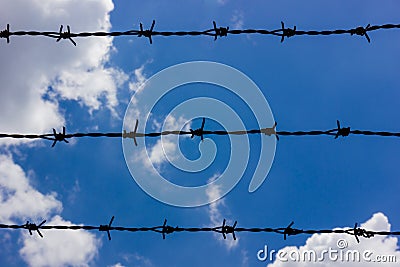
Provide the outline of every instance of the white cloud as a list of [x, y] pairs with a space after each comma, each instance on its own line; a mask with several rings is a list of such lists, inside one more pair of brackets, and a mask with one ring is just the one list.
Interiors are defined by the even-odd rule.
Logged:
[[[219, 186], [209, 186], [206, 193], [210, 201], [216, 199], [220, 199], [210, 203], [209, 206], [208, 213], [210, 221], [212, 227], [222, 224], [224, 218], [223, 213], [223, 209], [227, 214], [227, 207], [224, 199], [221, 199], [221, 192]], [[239, 238], [237, 235], [235, 240], [230, 236], [232, 235], [227, 235], [227, 239], [223, 239], [222, 235], [215, 233], [214, 236], [224, 245], [225, 245], [228, 250], [235, 248], [239, 243]], [[213, 181], [221, 175], [216, 174], [206, 182], [209, 183]], [[227, 221], [227, 224], [232, 224], [233, 222]]]
[[[178, 141], [178, 136], [174, 135], [163, 136], [157, 140], [156, 144], [149, 149], [148, 154], [150, 159], [154, 164], [159, 165], [169, 160], [173, 160], [177, 158], [177, 153], [180, 153], [178, 145], [179, 139]], [[180, 130], [189, 131], [190, 126], [189, 122], [187, 125], [188, 120], [183, 117], [176, 118], [172, 115], [168, 115], [165, 120], [163, 128], [160, 127], [161, 123], [154, 120], [153, 124], [155, 131], [167, 131]], [[182, 128], [185, 125], [183, 129]]]
[[[31, 236], [29, 233], [23, 233], [22, 238], [23, 246], [19, 253], [25, 261], [32, 267], [39, 267], [50, 266], [54, 267], [69, 266], [89, 266], [89, 264], [97, 254], [98, 248], [101, 244], [100, 240], [95, 238], [95, 235], [83, 230], [72, 231], [52, 230], [40, 230], [44, 237], [44, 239], [35, 234]], [[52, 225], [75, 225], [70, 222], [63, 219], [57, 215], [45, 224]]]
[[153, 267], [154, 265], [152, 261], [148, 258], [141, 255], [136, 252], [134, 253], [123, 253], [122, 256], [123, 261], [127, 262], [126, 263], [125, 265], [119, 262], [112, 265], [108, 265], [108, 267], [123, 267], [128, 266], [147, 267]]
[[150, 267], [154, 266], [151, 260], [137, 253], [133, 254], [133, 262], [135, 262], [135, 265], [145, 267]]
[[134, 80], [130, 82], [129, 83], [129, 89], [134, 92], [140, 92], [141, 86], [145, 83], [147, 79], [144, 73], [144, 69], [145, 65], [142, 65], [141, 67], [134, 70]]
[[121, 254], [123, 261], [127, 262], [126, 263], [125, 265], [119, 262], [112, 265], [107, 266], [109, 267], [123, 267], [127, 266], [146, 267], [153, 267], [154, 265], [152, 261], [148, 258], [139, 254], [140, 253], [135, 252], [133, 253], [123, 253]]
[[72, 188], [69, 191], [68, 198], [68, 202], [71, 204], [75, 203], [78, 194], [81, 190], [80, 187], [79, 180], [76, 179], [74, 184]]
[[224, 5], [229, 1], [227, 0], [217, 0], [217, 3], [220, 5]]
[[[3, 223], [25, 223], [25, 220], [30, 220], [34, 223], [39, 223], [44, 219], [50, 219], [45, 223], [48, 225], [72, 225], [71, 222], [65, 220], [60, 216], [55, 213], [61, 213], [62, 207], [62, 203], [56, 199], [56, 193], [44, 194], [35, 189], [29, 182], [29, 175], [26, 174], [19, 165], [15, 164], [10, 156], [0, 155], [0, 221]], [[87, 266], [92, 261], [101, 245], [100, 241], [92, 234], [86, 231], [40, 230], [45, 238], [41, 238], [35, 233], [31, 236], [26, 231], [22, 232], [20, 240], [23, 246], [20, 250], [21, 257], [27, 262], [29, 266]]]
[[56, 199], [56, 193], [42, 194], [30, 185], [25, 173], [19, 165], [15, 164], [11, 158], [0, 154], [0, 221], [3, 222], [8, 223], [18, 218], [32, 218], [47, 217], [54, 212], [60, 212], [62, 208], [61, 202]]
[[[354, 237], [346, 234], [315, 234], [308, 238], [304, 246], [297, 247], [293, 246], [288, 246], [281, 249], [275, 255], [286, 252], [286, 256], [283, 257], [289, 260], [285, 262], [283, 262], [277, 259], [272, 263], [268, 265], [270, 267], [289, 266], [294, 266], [298, 267], [305, 266], [347, 266], [351, 267], [366, 266], [398, 266], [398, 263], [376, 263], [363, 261], [363, 252], [370, 250], [373, 254], [369, 256], [372, 259], [379, 255], [393, 255], [397, 257], [397, 262], [400, 258], [400, 252], [397, 244], [399, 239], [395, 237], [380, 236], [378, 235], [368, 239], [360, 237], [360, 243], [358, 243]], [[297, 262], [290, 260], [289, 255], [293, 255], [293, 258], [298, 257], [295, 255], [300, 255], [300, 259], [304, 259], [303, 255], [311, 250], [315, 251], [318, 259], [322, 253], [323, 250], [329, 250], [329, 248], [339, 251], [337, 255], [340, 255], [343, 250], [343, 261], [339, 260], [335, 261], [330, 260], [329, 256], [326, 254], [324, 261], [319, 261], [311, 263], [302, 260]], [[373, 231], [390, 231], [391, 226], [388, 221], [388, 218], [381, 212], [375, 214], [366, 222], [359, 227]], [[354, 251], [357, 250], [360, 254], [360, 262], [352, 262], [353, 256], [350, 257], [351, 262], [346, 261], [346, 251]], [[338, 248], [338, 240], [345, 240], [347, 246], [344, 250]]]
[[232, 29], [243, 29], [244, 21], [244, 16], [243, 11], [236, 10], [232, 16], [230, 20], [232, 24]]
[[127, 77], [123, 72], [114, 69], [95, 68], [97, 69], [85, 72], [81, 69], [64, 71], [60, 74], [59, 81], [55, 83], [55, 87], [60, 93], [62, 98], [73, 100], [75, 100], [88, 106], [91, 111], [99, 109], [102, 104], [101, 97], [104, 96], [107, 100], [107, 107], [113, 112], [115, 117], [117, 115], [114, 110], [114, 107], [118, 105], [118, 101], [116, 95], [118, 86], [119, 87], [126, 81]]
[[[155, 168], [160, 169], [161, 165], [169, 161], [172, 161], [177, 158], [179, 152], [179, 136], [175, 135], [166, 135], [159, 138], [154, 145], [148, 147], [146, 152], [144, 149], [140, 154], [140, 156], [135, 158], [135, 161], [143, 163], [150, 171], [154, 171], [151, 164], [152, 162]], [[155, 119], [150, 122], [153, 131], [169, 131], [178, 130], [189, 131], [191, 125], [185, 117], [181, 116], [177, 117], [172, 114], [168, 114], [163, 122]], [[145, 84], [148, 78], [145, 74], [145, 66], [153, 61], [149, 60], [139, 68], [135, 69], [133, 79], [129, 83], [130, 90], [137, 94], [142, 94], [145, 87], [140, 87]], [[133, 120], [138, 119], [140, 123], [144, 123], [148, 115], [149, 114], [142, 114], [139, 108], [135, 106], [135, 98], [133, 98], [131, 106], [128, 111], [127, 118], [131, 118]]]
[[[146, 64], [143, 64], [142, 66], [138, 68], [133, 71], [133, 76], [129, 82], [128, 86], [131, 92], [132, 92], [136, 95], [142, 93], [142, 89], [145, 87], [141, 87], [148, 79], [144, 71]], [[130, 107], [127, 111], [129, 113], [124, 116], [133, 120], [139, 119], [139, 122], [143, 122], [148, 114], [142, 114], [139, 109], [135, 106], [137, 105], [136, 98], [132, 98], [129, 100], [133, 103], [129, 104], [134, 106]], [[152, 63], [152, 60], [149, 60], [148, 63]]]
[[249, 254], [247, 250], [241, 250], [241, 259], [242, 257], [241, 266], [244, 267], [248, 267], [249, 265], [249, 257], [248, 253]]
[[[116, 96], [117, 89], [128, 77], [120, 70], [106, 66], [112, 51], [112, 38], [106, 37], [74, 38], [77, 43], [76, 48], [69, 40], [62, 40], [56, 44], [55, 39], [27, 36], [19, 37], [11, 36], [10, 44], [4, 43], [5, 39], [1, 39], [0, 62], [2, 87], [0, 102], [0, 122], [2, 132], [33, 133], [39, 133], [48, 132], [52, 128], [61, 127], [65, 122], [63, 116], [59, 110], [56, 96], [65, 99], [75, 100], [88, 107], [91, 111], [101, 108], [104, 99], [104, 105], [114, 112], [114, 108], [118, 103]], [[0, 12], [0, 25], [10, 24], [11, 31], [24, 30], [38, 30], [57, 31], [62, 23], [65, 27], [69, 23], [72, 32], [89, 31], [106, 31], [111, 29], [109, 12], [113, 10], [112, 0], [88, 1], [75, 0], [69, 1], [54, 1], [50, 0], [36, 1], [15, 0], [3, 2]], [[6, 140], [7, 144], [20, 142], [20, 140]], [[53, 86], [53, 90], [49, 91], [49, 86]], [[4, 139], [0, 142], [5, 143]]]
[[[163, 163], [175, 160], [180, 152], [179, 147], [179, 135], [163, 135], [152, 145], [148, 146], [147, 151], [142, 150], [139, 157], [136, 157], [135, 160], [144, 164], [149, 170], [152, 169], [151, 162], [156, 168], [160, 168]], [[152, 131], [172, 131], [176, 130], [189, 131], [191, 125], [188, 119], [182, 116], [176, 117], [172, 114], [168, 114], [163, 122], [155, 119], [149, 123], [151, 124]], [[135, 69], [135, 74], [137, 82], [131, 82], [129, 87], [137, 93], [141, 94], [140, 85], [138, 84], [143, 84], [147, 79], [142, 74], [143, 70], [143, 66], [136, 70]], [[132, 118], [132, 120], [138, 119], [140, 124], [145, 122], [147, 114], [142, 114], [139, 108], [134, 106], [129, 108], [129, 113], [126, 118]], [[131, 131], [131, 129], [126, 131]]]
[[161, 139], [157, 140], [156, 144], [150, 148], [148, 154], [150, 159], [153, 164], [158, 165], [162, 164], [162, 163], [166, 162], [167, 158], [165, 156], [166, 151], [170, 156], [176, 149], [176, 144], [169, 140], [168, 141], [169, 137]]
[[[122, 256], [123, 260], [126, 261], [126, 262], [128, 266], [147, 267], [153, 267], [154, 265], [152, 261], [148, 258], [139, 254], [140, 253], [134, 252], [136, 253], [124, 253]], [[118, 263], [112, 266], [113, 267], [123, 267], [124, 265], [120, 264], [122, 263]]]

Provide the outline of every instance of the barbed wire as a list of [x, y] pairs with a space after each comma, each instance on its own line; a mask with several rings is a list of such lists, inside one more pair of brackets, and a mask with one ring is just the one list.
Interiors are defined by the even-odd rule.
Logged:
[[279, 136], [310, 136], [327, 135], [332, 136], [336, 139], [339, 137], [346, 137], [350, 135], [361, 135], [387, 137], [400, 137], [400, 132], [375, 131], [363, 130], [353, 130], [349, 127], [341, 127], [340, 123], [337, 119], [337, 128], [323, 131], [324, 130], [298, 131], [276, 131], [277, 122], [275, 122], [274, 126], [270, 128], [265, 128], [248, 130], [234, 131], [229, 131], [217, 130], [213, 131], [209, 130], [204, 130], [205, 123], [205, 119], [203, 118], [201, 127], [197, 129], [188, 131], [168, 131], [145, 133], [137, 133], [138, 124], [138, 120], [136, 120], [134, 131], [128, 132], [125, 130], [121, 133], [112, 132], [106, 133], [97, 132], [85, 133], [77, 133], [67, 134], [64, 126], [62, 132], [57, 133], [53, 127], [53, 133], [37, 135], [39, 134], [12, 134], [0, 133], [0, 138], [27, 139], [44, 139], [53, 141], [51, 148], [55, 146], [57, 142], [61, 142], [70, 143], [67, 139], [71, 138], [92, 137], [111, 137], [128, 138], [132, 139], [137, 147], [137, 138], [144, 137], [157, 137], [165, 135], [189, 135], [192, 137], [199, 136], [203, 140], [205, 135], [239, 135], [262, 134], [269, 136], [275, 136], [279, 141]]
[[237, 227], [237, 220], [231, 225], [226, 224], [226, 219], [224, 219], [221, 226], [209, 227], [174, 227], [167, 224], [167, 219], [165, 219], [162, 225], [150, 227], [128, 227], [112, 226], [115, 217], [113, 215], [108, 224], [96, 226], [84, 225], [45, 225], [46, 221], [45, 219], [39, 224], [32, 223], [28, 221], [24, 225], [8, 224], [0, 224], [0, 229], [26, 229], [33, 236], [33, 232], [37, 232], [38, 235], [43, 238], [43, 235], [40, 231], [41, 229], [46, 230], [87, 230], [91, 231], [95, 230], [103, 232], [107, 232], [108, 239], [111, 240], [111, 231], [134, 232], [153, 232], [161, 234], [164, 240], [168, 234], [183, 232], [191, 233], [198, 232], [212, 232], [222, 234], [223, 238], [226, 239], [228, 235], [232, 235], [232, 239], [236, 240], [236, 233], [240, 232], [263, 233], [273, 233], [283, 235], [284, 240], [286, 240], [288, 236], [292, 236], [302, 234], [321, 234], [326, 233], [343, 234], [347, 234], [355, 237], [356, 240], [359, 244], [360, 240], [358, 237], [371, 238], [377, 235], [382, 236], [400, 236], [400, 231], [373, 231], [362, 228], [358, 226], [358, 223], [355, 223], [354, 227], [345, 229], [303, 229], [291, 228], [294, 224], [293, 220], [287, 227], [272, 228], [268, 227], [262, 228], [257, 227], [253, 228]]
[[310, 36], [325, 35], [323, 36], [346, 34], [364, 36], [369, 43], [371, 40], [367, 32], [385, 29], [395, 29], [400, 28], [400, 24], [367, 25], [366, 27], [360, 26], [349, 29], [323, 30], [317, 31], [319, 30], [298, 30], [296, 26], [292, 28], [286, 28], [284, 22], [281, 22], [281, 28], [273, 30], [259, 29], [229, 29], [229, 27], [218, 27], [215, 21], [213, 21], [213, 28], [201, 31], [154, 31], [155, 21], [153, 20], [150, 29], [144, 29], [141, 22], [139, 26], [139, 30], [116, 31], [110, 32], [99, 31], [95, 32], [81, 32], [75, 33], [71, 32], [70, 26], [67, 24], [67, 31], [63, 31], [63, 25], [61, 25], [59, 31], [10, 31], [10, 24], [7, 24], [6, 29], [0, 32], [0, 38], [5, 38], [9, 44], [11, 36], [40, 36], [52, 38], [58, 42], [62, 39], [71, 41], [72, 44], [76, 46], [76, 42], [71, 38], [82, 37], [104, 37], [108, 36], [112, 37], [123, 36], [130, 36], [145, 37], [149, 39], [151, 45], [153, 42], [152, 36], [162, 36], [166, 37], [175, 36], [211, 36], [216, 40], [221, 37], [225, 37], [229, 35], [252, 34], [256, 34], [277, 36], [281, 38], [281, 42], [290, 37], [306, 35]]

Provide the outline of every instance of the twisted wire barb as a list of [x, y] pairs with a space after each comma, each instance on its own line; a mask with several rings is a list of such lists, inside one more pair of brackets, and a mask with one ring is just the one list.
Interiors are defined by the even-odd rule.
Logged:
[[359, 227], [357, 222], [353, 228], [341, 229], [308, 229], [308, 230], [293, 228], [294, 222], [292, 221], [287, 227], [271, 228], [253, 228], [237, 227], [237, 221], [235, 221], [233, 225], [226, 224], [225, 218], [221, 226], [209, 227], [174, 227], [167, 225], [167, 219], [165, 219], [162, 225], [150, 227], [127, 227], [113, 226], [111, 225], [114, 219], [113, 215], [109, 223], [110, 224], [97, 226], [83, 225], [45, 225], [46, 220], [42, 221], [39, 225], [27, 222], [25, 225], [0, 224], [0, 229], [27, 229], [32, 236], [32, 231], [36, 231], [39, 236], [43, 238], [43, 236], [39, 230], [85, 230], [92, 231], [94, 230], [107, 232], [108, 239], [111, 240], [110, 231], [131, 232], [153, 232], [161, 234], [164, 240], [168, 234], [180, 232], [192, 233], [197, 232], [212, 232], [222, 234], [223, 238], [227, 240], [227, 235], [232, 235], [233, 240], [236, 240], [236, 233], [240, 232], [261, 233], [273, 233], [283, 235], [285, 241], [288, 236], [292, 236], [302, 234], [308, 234], [308, 235], [325, 233], [346, 234], [354, 237], [359, 244], [360, 240], [359, 237], [367, 238], [371, 238], [377, 235], [382, 236], [400, 236], [400, 231], [372, 231]]
[[268, 128], [236, 131], [213, 130], [204, 130], [205, 123], [205, 119], [203, 118], [201, 127], [199, 129], [187, 131], [167, 131], [144, 133], [138, 133], [137, 130], [139, 121], [137, 120], [133, 131], [129, 132], [125, 130], [121, 133], [112, 132], [106, 133], [97, 132], [87, 133], [77, 133], [67, 134], [64, 126], [62, 132], [57, 133], [53, 127], [53, 133], [37, 135], [38, 134], [10, 134], [0, 133], [0, 138], [27, 139], [44, 139], [53, 141], [51, 148], [54, 147], [57, 142], [63, 142], [68, 143], [69, 138], [93, 137], [128, 138], [132, 139], [137, 147], [137, 137], [157, 137], [165, 135], [190, 135], [191, 137], [198, 136], [203, 140], [205, 135], [239, 135], [262, 134], [269, 136], [275, 136], [279, 141], [279, 136], [314, 136], [327, 135], [332, 136], [336, 139], [339, 137], [346, 137], [350, 135], [361, 135], [387, 137], [400, 137], [400, 132], [375, 131], [363, 130], [353, 130], [349, 127], [341, 127], [340, 122], [337, 120], [337, 128], [326, 130], [296, 131], [276, 131], [277, 122], [272, 127]]
[[310, 30], [306, 31], [297, 29], [296, 25], [292, 28], [286, 28], [284, 22], [281, 22], [281, 28], [273, 30], [259, 29], [229, 29], [229, 27], [217, 27], [216, 21], [213, 21], [213, 28], [201, 31], [154, 31], [155, 21], [153, 19], [150, 29], [144, 30], [141, 22], [139, 30], [116, 31], [110, 32], [99, 31], [95, 32], [82, 32], [74, 33], [70, 31], [69, 25], [67, 25], [67, 31], [63, 32], [63, 26], [61, 25], [60, 30], [57, 32], [46, 31], [48, 32], [36, 31], [10, 31], [10, 27], [9, 23], [4, 31], [0, 31], [0, 38], [6, 38], [8, 44], [10, 41], [10, 36], [40, 36], [54, 38], [58, 42], [62, 39], [69, 39], [76, 47], [76, 42], [71, 38], [80, 37], [89, 37], [93, 36], [102, 37], [109, 36], [113, 37], [122, 36], [130, 36], [145, 37], [149, 39], [150, 44], [153, 44], [152, 36], [162, 36], [166, 37], [175, 36], [209, 36], [214, 37], [215, 42], [219, 37], [225, 37], [229, 35], [252, 34], [271, 35], [281, 37], [281, 43], [286, 38], [294, 36], [309, 35], [307, 36], [325, 35], [323, 36], [331, 35], [348, 34], [352, 35], [364, 36], [369, 43], [371, 40], [367, 32], [385, 29], [395, 29], [400, 28], [400, 24], [367, 25], [366, 27], [360, 26], [349, 29], [323, 30]]

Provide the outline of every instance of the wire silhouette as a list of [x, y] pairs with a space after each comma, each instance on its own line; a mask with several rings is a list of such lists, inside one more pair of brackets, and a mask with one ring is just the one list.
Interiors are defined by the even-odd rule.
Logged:
[[155, 31], [155, 20], [153, 20], [150, 28], [145, 30], [141, 22], [139, 30], [116, 31], [110, 32], [99, 31], [95, 32], [81, 32], [75, 33], [71, 32], [69, 24], [67, 27], [67, 31], [63, 32], [63, 26], [62, 24], [58, 32], [46, 31], [10, 31], [10, 25], [7, 24], [6, 29], [0, 32], [0, 38], [5, 38], [9, 44], [11, 36], [40, 36], [54, 38], [58, 42], [62, 39], [69, 40], [72, 44], [76, 46], [76, 42], [71, 38], [82, 37], [90, 37], [94, 36], [101, 37], [109, 36], [113, 37], [122, 36], [130, 36], [145, 37], [149, 39], [151, 45], [153, 42], [152, 36], [162, 36], [166, 37], [175, 36], [211, 36], [216, 40], [221, 37], [225, 37], [229, 35], [252, 34], [271, 35], [281, 37], [281, 42], [290, 37], [306, 35], [310, 36], [325, 35], [323, 36], [345, 34], [356, 35], [365, 37], [368, 42], [372, 42], [368, 34], [368, 33], [373, 31], [387, 29], [395, 29], [400, 28], [400, 24], [367, 25], [366, 27], [361, 26], [349, 29], [323, 30], [310, 30], [306, 31], [302, 30], [298, 30], [296, 26], [292, 28], [286, 28], [284, 22], [281, 22], [281, 28], [273, 30], [259, 29], [229, 29], [229, 27], [217, 27], [216, 21], [213, 21], [213, 28], [201, 31]]
[[270, 128], [265, 128], [248, 130], [234, 131], [230, 131], [218, 130], [214, 131], [210, 130], [204, 130], [205, 120], [203, 117], [201, 128], [195, 130], [191, 129], [188, 131], [168, 131], [145, 133], [137, 133], [138, 124], [138, 120], [136, 120], [134, 131], [128, 132], [125, 129], [122, 133], [112, 132], [106, 133], [96, 132], [67, 134], [64, 126], [63, 131], [58, 133], [53, 127], [53, 133], [37, 135], [39, 134], [12, 134], [0, 133], [0, 138], [27, 139], [44, 139], [53, 141], [51, 148], [53, 147], [59, 142], [63, 142], [67, 143], [69, 138], [93, 137], [128, 138], [132, 139], [137, 147], [137, 137], [157, 137], [165, 135], [190, 135], [191, 137], [198, 136], [203, 140], [205, 135], [239, 135], [262, 134], [270, 136], [274, 135], [279, 141], [279, 136], [314, 136], [327, 135], [332, 136], [336, 139], [339, 137], [346, 137], [350, 135], [361, 135], [387, 137], [400, 137], [400, 132], [375, 131], [363, 130], [353, 130], [349, 127], [341, 127], [340, 122], [337, 120], [337, 128], [327, 130], [295, 131], [276, 131], [277, 122]]
[[103, 232], [107, 232], [108, 239], [111, 240], [111, 231], [130, 232], [151, 232], [160, 233], [163, 239], [165, 239], [167, 235], [180, 232], [192, 233], [197, 232], [213, 232], [222, 234], [223, 238], [226, 239], [228, 235], [232, 235], [232, 239], [236, 240], [236, 233], [242, 232], [259, 233], [273, 233], [283, 235], [284, 241], [290, 236], [302, 234], [308, 234], [308, 235], [325, 233], [346, 234], [354, 236], [357, 242], [360, 243], [360, 237], [367, 238], [371, 238], [378, 235], [381, 236], [400, 236], [400, 231], [372, 231], [359, 227], [357, 223], [355, 223], [354, 227], [345, 229], [302, 229], [292, 228], [294, 222], [292, 221], [287, 227], [272, 228], [268, 227], [260, 228], [259, 227], [253, 228], [237, 227], [237, 220], [231, 225], [226, 224], [225, 218], [221, 226], [209, 227], [183, 227], [175, 226], [175, 227], [167, 225], [167, 219], [164, 220], [163, 225], [150, 227], [128, 227], [112, 226], [115, 217], [113, 215], [109, 223], [105, 225], [94, 226], [86, 225], [45, 225], [46, 221], [45, 219], [38, 225], [28, 222], [22, 225], [8, 224], [0, 224], [0, 229], [25, 229], [29, 231], [30, 235], [36, 231], [40, 237], [44, 238], [39, 229], [48, 230], [87, 230], [91, 231], [95, 230]]

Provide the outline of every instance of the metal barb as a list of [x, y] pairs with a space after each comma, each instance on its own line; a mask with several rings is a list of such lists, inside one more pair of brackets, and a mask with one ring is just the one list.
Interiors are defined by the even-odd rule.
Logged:
[[353, 229], [352, 230], [358, 244], [360, 242], [358, 237], [360, 236], [365, 238], [369, 238], [374, 237], [374, 233], [358, 227], [358, 223], [355, 223], [355, 225]]
[[292, 221], [284, 230], [283, 235], [284, 233], [284, 240], [286, 240], [287, 236], [293, 235], [297, 234], [296, 229], [293, 229], [292, 227], [294, 223], [294, 221]]
[[67, 26], [67, 30], [66, 32], [62, 32], [63, 28], [63, 24], [62, 26], [61, 24], [59, 32], [59, 36], [56, 41], [57, 42], [58, 42], [62, 39], [68, 39], [72, 42], [74, 46], [76, 46], [76, 42], [71, 38], [70, 26], [68, 24]]
[[123, 132], [122, 137], [125, 138], [132, 138], [134, 140], [135, 146], [139, 145], [137, 143], [136, 137], [137, 137], [138, 119], [136, 119], [136, 122], [135, 127], [133, 132], [131, 132], [127, 133], [125, 129]]
[[191, 134], [191, 138], [193, 138], [195, 136], [199, 136], [201, 137], [201, 141], [205, 140], [204, 139], [204, 133], [205, 117], [204, 119], [203, 117], [202, 122], [201, 128], [195, 130], [191, 129], [190, 130]]
[[221, 229], [220, 231], [223, 236], [224, 239], [226, 239], [226, 235], [228, 234], [232, 234], [234, 240], [236, 240], [235, 230], [236, 224], [237, 226], [237, 222], [236, 220], [232, 226], [226, 225], [226, 219], [224, 219], [223, 222], [222, 226], [219, 228]]
[[289, 28], [285, 28], [284, 22], [282, 20], [281, 22], [281, 28], [282, 26], [281, 31], [282, 31], [281, 38], [281, 43], [283, 42], [285, 37], [289, 37], [287, 38], [294, 36], [296, 33], [296, 27], [295, 25], [293, 29]]
[[236, 220], [233, 225], [227, 225], [225, 218], [223, 221], [222, 226], [208, 227], [191, 227], [187, 228], [183, 227], [172, 227], [167, 225], [167, 219], [164, 219], [164, 222], [162, 226], [149, 227], [111, 227], [114, 217], [113, 215], [108, 225], [93, 226], [89, 225], [50, 225], [42, 226], [46, 221], [45, 219], [41, 224], [37, 225], [28, 221], [24, 225], [4, 224], [0, 224], [0, 229], [13, 229], [11, 230], [21, 229], [28, 230], [31, 236], [35, 230], [39, 236], [43, 238], [43, 236], [39, 229], [68, 230], [103, 231], [107, 232], [109, 241], [111, 238], [110, 231], [135, 232], [152, 232], [161, 233], [165, 240], [166, 235], [175, 232], [184, 232], [188, 233], [203, 232], [214, 232], [222, 234], [223, 238], [227, 240], [227, 235], [232, 234], [233, 239], [236, 240], [236, 232], [263, 233], [273, 233], [283, 235], [285, 240], [290, 235], [323, 233], [346, 234], [355, 237], [357, 242], [360, 242], [359, 237], [370, 238], [375, 236], [373, 235], [386, 236], [400, 236], [400, 231], [373, 231], [360, 228], [357, 223], [352, 228], [348, 228], [345, 230], [331, 229], [333, 230], [319, 229], [309, 229], [307, 230], [292, 228], [294, 224], [293, 220], [287, 227], [274, 228], [266, 227], [244, 228], [242, 227], [236, 228], [237, 222]]
[[276, 131], [277, 122], [275, 122], [273, 127], [271, 128], [264, 128], [260, 130], [260, 131], [266, 135], [271, 136], [271, 135], [275, 135], [276, 138], [279, 142], [279, 137]]
[[68, 139], [67, 141], [66, 138], [66, 129], [64, 125], [63, 127], [63, 131], [59, 133], [58, 134], [54, 128], [53, 129], [53, 135], [54, 139], [49, 139], [54, 141], [51, 147], [54, 147], [57, 142], [61, 142], [64, 141], [65, 143], [69, 143]]
[[360, 242], [358, 237], [360, 228], [356, 227], [358, 226], [358, 223], [355, 223], [355, 225], [353, 229], [353, 232], [355, 237], [357, 241], [358, 244]]
[[41, 227], [46, 221], [47, 220], [43, 220], [39, 225], [37, 225], [33, 223], [29, 223], [29, 222], [28, 220], [24, 226], [24, 228], [28, 230], [30, 234], [31, 235], [32, 235], [32, 231], [36, 231], [41, 238], [43, 238], [43, 236], [39, 230]]
[[351, 36], [355, 34], [361, 36], [365, 36], [368, 42], [370, 43], [370, 37], [368, 36], [367, 31], [369, 31], [370, 25], [369, 23], [365, 28], [361, 26], [351, 30], [351, 32], [350, 30]]
[[350, 127], [347, 127], [341, 128], [339, 120], [337, 120], [337, 132], [335, 136], [335, 140], [336, 139], [340, 136], [345, 137], [349, 136], [350, 132]]
[[155, 20], [153, 20], [152, 23], [151, 28], [148, 30], [143, 30], [143, 25], [144, 24], [140, 23], [140, 30], [138, 34], [138, 37], [142, 37], [143, 36], [149, 38], [149, 41], [151, 45], [152, 43], [152, 37], [153, 31], [155, 24]]
[[99, 231], [106, 231], [108, 236], [108, 238], [111, 242], [111, 237], [110, 232], [112, 223], [115, 217], [113, 215], [108, 225], [100, 225], [99, 227]]
[[400, 24], [389, 24], [375, 25], [371, 26], [369, 23], [366, 27], [359, 27], [347, 29], [317, 30], [301, 31], [297, 31], [295, 26], [292, 28], [286, 28], [282, 20], [280, 28], [271, 30], [263, 29], [241, 29], [229, 30], [229, 27], [217, 27], [216, 21], [213, 21], [213, 28], [201, 31], [197, 30], [183, 31], [165, 31], [153, 32], [155, 24], [155, 20], [153, 20], [152, 26], [148, 29], [144, 31], [142, 23], [140, 23], [140, 30], [133, 30], [108, 32], [100, 31], [71, 33], [68, 25], [67, 28], [67, 32], [62, 32], [63, 26], [61, 25], [59, 32], [33, 31], [20, 31], [10, 32], [8, 28], [6, 30], [0, 31], [0, 38], [7, 38], [7, 42], [9, 42], [9, 37], [13, 35], [22, 36], [40, 36], [54, 38], [58, 41], [62, 39], [68, 39], [76, 46], [75, 41], [71, 38], [76, 37], [85, 37], [100, 36], [105, 37], [130, 36], [135, 35], [139, 37], [143, 36], [149, 38], [150, 44], [152, 44], [152, 36], [158, 35], [167, 37], [174, 36], [208, 36], [213, 36], [215, 41], [219, 37], [227, 36], [229, 34], [244, 34], [248, 35], [253, 34], [281, 36], [281, 42], [285, 41], [285, 37], [290, 37], [296, 35], [303, 35], [314, 36], [318, 35], [325, 36], [330, 35], [347, 34], [365, 36], [368, 42], [372, 41], [368, 35], [369, 30], [370, 31], [392, 29], [400, 29]]
[[229, 26], [227, 27], [219, 27], [218, 29], [215, 21], [213, 21], [213, 28], [215, 33], [214, 34], [214, 41], [216, 41], [218, 37], [222, 37], [227, 36], [229, 30]]
[[161, 232], [163, 239], [165, 239], [166, 234], [170, 234], [174, 232], [175, 231], [177, 227], [176, 228], [166, 225], [167, 221], [167, 219], [165, 219], [163, 224]]
[[130, 132], [123, 130], [123, 132], [102, 132], [72, 133], [66, 134], [64, 126], [62, 133], [57, 133], [55, 129], [52, 129], [52, 133], [40, 134], [20, 134], [0, 133], [0, 138], [27, 139], [40, 139], [51, 140], [53, 143], [51, 147], [55, 147], [56, 143], [62, 141], [68, 143], [68, 138], [95, 137], [126, 138], [132, 138], [136, 146], [138, 145], [137, 138], [144, 137], [157, 137], [167, 135], [189, 135], [193, 138], [198, 135], [203, 141], [205, 135], [250, 135], [254, 134], [275, 135], [278, 141], [280, 136], [313, 136], [328, 135], [332, 136], [336, 139], [340, 136], [345, 137], [352, 135], [377, 136], [380, 137], [395, 137], [400, 138], [400, 132], [381, 131], [359, 130], [351, 130], [350, 127], [344, 127], [342, 128], [339, 121], [337, 121], [337, 128], [326, 130], [293, 131], [276, 131], [277, 122], [273, 127], [267, 128], [261, 128], [249, 130], [231, 131], [220, 131], [204, 130], [205, 118], [203, 118], [201, 127], [199, 129], [187, 131], [181, 131], [177, 130], [173, 131], [138, 133], [138, 120], [136, 120], [134, 131]]
[[10, 27], [8, 23], [7, 26], [5, 30], [1, 31], [0, 32], [0, 38], [5, 38], [7, 39], [7, 43], [8, 43], [10, 42], [9, 38], [11, 34], [10, 33], [9, 29]]

